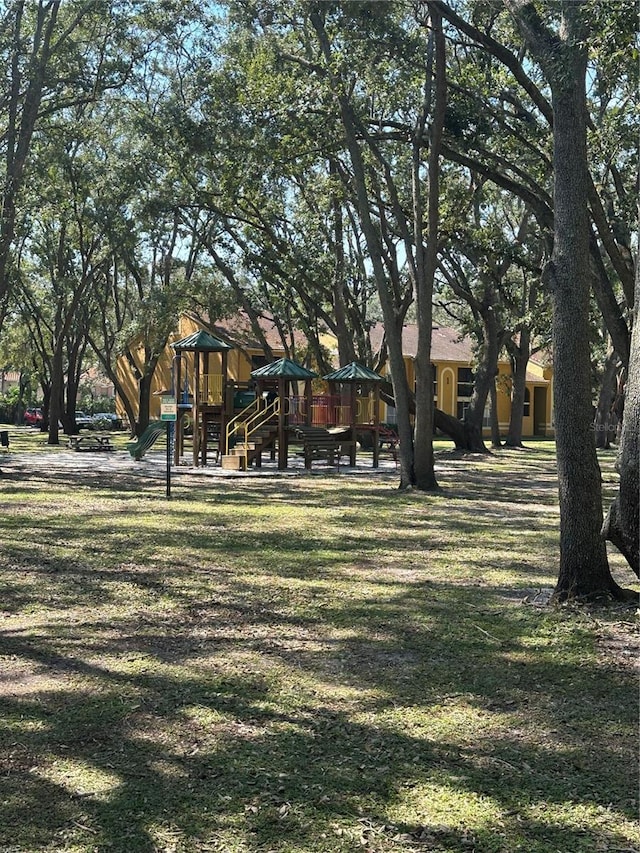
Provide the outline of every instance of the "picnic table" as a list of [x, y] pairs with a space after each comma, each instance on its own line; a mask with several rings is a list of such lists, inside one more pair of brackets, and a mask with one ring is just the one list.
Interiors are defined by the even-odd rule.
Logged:
[[330, 464], [334, 464], [334, 458], [337, 457], [337, 463], [339, 467], [341, 456], [345, 448], [351, 446], [353, 442], [350, 429], [341, 427], [327, 429], [320, 427], [297, 425], [290, 428], [293, 432], [296, 440], [301, 441], [303, 445], [303, 452], [305, 463], [305, 468], [310, 469], [313, 459], [318, 459], [325, 456]]
[[114, 450], [111, 440], [110, 435], [90, 433], [92, 434], [86, 434], [69, 436], [68, 444], [69, 448], [78, 451], [110, 451]]

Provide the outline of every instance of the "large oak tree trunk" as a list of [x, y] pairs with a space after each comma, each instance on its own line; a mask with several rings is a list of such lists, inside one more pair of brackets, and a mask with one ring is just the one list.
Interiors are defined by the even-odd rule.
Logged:
[[553, 351], [555, 390], [555, 410], [560, 512], [560, 566], [555, 592], [556, 600], [599, 597], [606, 595], [622, 598], [624, 593], [611, 577], [604, 540], [600, 536], [602, 521], [601, 477], [595, 447], [590, 381], [589, 322], [589, 300], [591, 277], [589, 261], [589, 224], [587, 206], [589, 180], [586, 138], [586, 73], [588, 49], [587, 13], [583, 0], [559, 3], [561, 19], [556, 32], [542, 20], [533, 4], [517, 0], [504, 0], [514, 15], [536, 59], [540, 62], [552, 91], [553, 113], [554, 239], [552, 256], [542, 275], [551, 289], [553, 311]]
[[[555, 221], [553, 254], [545, 273], [552, 293], [556, 436], [558, 467], [560, 515], [560, 566], [555, 595], [558, 600], [620, 592], [610, 573], [605, 545], [599, 534], [602, 524], [601, 478], [592, 427], [589, 333], [589, 225], [587, 213], [586, 105], [585, 84], [587, 52], [578, 42], [578, 32], [570, 32], [574, 44], [565, 43], [557, 49], [565, 57], [555, 56], [556, 64], [549, 64], [553, 96], [554, 138], [554, 199]], [[568, 13], [565, 17], [570, 31], [574, 16]]]
[[[139, 379], [138, 386], [139, 399], [138, 418], [135, 430], [135, 434], [138, 438], [143, 434], [150, 422], [151, 388], [154, 370], [146, 370]], [[195, 420], [195, 411], [194, 414], [194, 422]]]
[[419, 125], [413, 148], [413, 189], [414, 209], [413, 213], [415, 254], [415, 285], [418, 326], [418, 348], [415, 361], [416, 375], [416, 406], [414, 460], [415, 486], [422, 490], [434, 490], [438, 488], [434, 465], [433, 441], [433, 377], [431, 365], [432, 309], [434, 280], [437, 266], [440, 213], [440, 151], [447, 101], [445, 39], [440, 15], [431, 9], [430, 19], [435, 50], [435, 98], [430, 137], [428, 163], [428, 233], [426, 251], [423, 247], [423, 226], [421, 182], [421, 149], [426, 110]]
[[618, 465], [620, 476], [619, 492], [610, 508], [603, 527], [603, 535], [615, 545], [624, 556], [636, 575], [640, 577], [640, 375], [640, 263], [636, 262], [634, 318], [631, 340], [631, 351], [629, 363], [628, 377], [625, 390], [624, 411]]
[[513, 346], [511, 353], [513, 367], [512, 382], [512, 394], [509, 427], [505, 442], [508, 447], [522, 447], [523, 420], [526, 390], [526, 374], [530, 353], [530, 330], [525, 328], [521, 330], [519, 343]]

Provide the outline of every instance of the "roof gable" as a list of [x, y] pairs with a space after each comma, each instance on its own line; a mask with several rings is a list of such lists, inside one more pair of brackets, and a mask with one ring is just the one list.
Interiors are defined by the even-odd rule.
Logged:
[[[473, 347], [471, 338], [463, 335], [456, 329], [443, 326], [434, 326], [432, 330], [431, 351], [431, 361], [461, 362], [467, 364], [473, 363]], [[414, 324], [405, 324], [402, 331], [403, 353], [405, 357], [416, 358], [418, 345], [418, 326]], [[370, 331], [373, 352], [379, 352], [382, 343], [384, 332], [384, 327], [382, 323], [377, 323]]]
[[[193, 321], [206, 328], [217, 337], [238, 349], [263, 351], [264, 347], [262, 342], [256, 333], [246, 312], [239, 311], [230, 317], [219, 320], [214, 323], [208, 322], [206, 317], [190, 314]], [[275, 353], [281, 353], [285, 351], [278, 325], [273, 317], [265, 313], [256, 318], [258, 325], [268, 347]], [[292, 339], [286, 334], [287, 347], [294, 346], [303, 349], [307, 344], [306, 338], [302, 332], [294, 331]]]

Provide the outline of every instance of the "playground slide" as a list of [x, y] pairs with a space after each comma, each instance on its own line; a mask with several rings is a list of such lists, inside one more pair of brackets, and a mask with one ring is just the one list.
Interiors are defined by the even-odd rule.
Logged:
[[166, 422], [162, 421], [151, 421], [141, 436], [136, 440], [129, 441], [127, 447], [132, 457], [138, 462], [152, 446], [160, 435], [166, 434], [167, 428]]

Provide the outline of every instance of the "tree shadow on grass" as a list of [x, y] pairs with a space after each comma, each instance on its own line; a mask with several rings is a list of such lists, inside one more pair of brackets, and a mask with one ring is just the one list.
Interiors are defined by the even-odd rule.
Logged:
[[[3, 654], [59, 679], [59, 689], [2, 698], [2, 714], [13, 728], [4, 745], [9, 754], [0, 842], [18, 850], [63, 849], [86, 837], [86, 848], [131, 853], [171, 849], [166, 839], [173, 833], [186, 850], [203, 850], [230, 835], [243, 838], [244, 850], [349, 850], [370, 834], [380, 850], [412, 849], [415, 842], [435, 851], [514, 850], [517, 842], [535, 853], [554, 850], [589, 851], [604, 843], [624, 848], [625, 835], [563, 823], [554, 807], [579, 804], [590, 810], [611, 804], [630, 821], [636, 816], [628, 797], [628, 773], [614, 737], [590, 756], [592, 726], [619, 707], [619, 719], [609, 723], [627, 736], [634, 724], [626, 698], [633, 679], [624, 672], [558, 659], [543, 630], [536, 648], [530, 620], [518, 612], [464, 615], [467, 592], [429, 584], [422, 598], [399, 588], [372, 626], [365, 606], [349, 604], [292, 620], [278, 610], [247, 608], [247, 594], [225, 602], [226, 628], [221, 635], [206, 632], [216, 616], [215, 605], [184, 612], [184, 622], [161, 616], [141, 626], [134, 618], [79, 628], [76, 634], [53, 624], [36, 633], [4, 631]], [[446, 789], [453, 803], [470, 798], [486, 807], [487, 819], [472, 818], [473, 827], [400, 823], [387, 817], [409, 788], [421, 793], [428, 816], [428, 797]], [[465, 738], [446, 717], [452, 708], [476, 728]], [[328, 687], [360, 693], [356, 708], [344, 697], [327, 704]], [[128, 672], [112, 663], [127, 658], [144, 661], [142, 671]], [[302, 625], [315, 640], [315, 648], [305, 650], [298, 628]], [[349, 637], [326, 635], [328, 628], [352, 627]], [[574, 636], [576, 658], [586, 636]], [[77, 645], [82, 635], [91, 638], [87, 650]], [[528, 730], [527, 717], [537, 717], [538, 726]]]
[[[445, 520], [429, 517], [434, 498], [393, 493], [384, 484], [364, 492], [343, 480], [323, 490], [322, 507], [339, 537], [295, 529], [286, 538], [279, 529], [243, 529], [242, 511], [249, 498], [315, 507], [313, 482], [218, 484], [207, 494], [204, 508], [179, 496], [190, 529], [175, 528], [171, 509], [148, 528], [117, 506], [140, 508], [141, 497], [133, 488], [122, 503], [66, 513], [62, 523], [52, 504], [21, 539], [12, 519], [0, 518], [0, 532], [20, 566], [3, 601], [2, 652], [6, 675], [2, 695], [4, 769], [0, 848], [14, 851], [244, 851], [431, 851], [511, 853], [519, 846], [533, 853], [584, 853], [629, 845], [626, 827], [637, 815], [630, 795], [636, 725], [634, 675], [596, 663], [590, 653], [591, 634], [562, 614], [507, 606], [499, 589], [427, 580], [429, 550], [454, 557], [473, 534], [480, 546], [492, 532], [494, 562], [514, 563], [508, 548], [511, 532], [486, 515], [462, 529], [465, 494], [453, 497]], [[360, 529], [364, 517], [382, 540], [367, 542]], [[522, 589], [530, 585], [536, 567], [522, 567]], [[423, 557], [421, 568], [400, 563], [404, 554]], [[391, 530], [385, 513], [390, 502], [400, 517]], [[421, 819], [403, 819], [409, 801]], [[261, 553], [278, 553], [263, 570]], [[106, 495], [122, 498], [116, 485]]]

